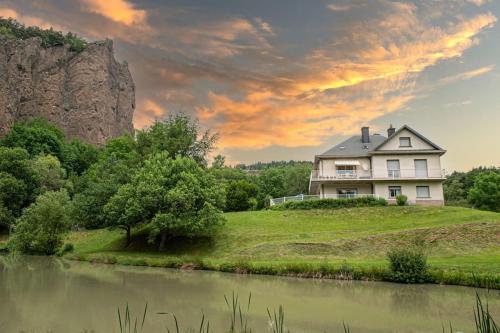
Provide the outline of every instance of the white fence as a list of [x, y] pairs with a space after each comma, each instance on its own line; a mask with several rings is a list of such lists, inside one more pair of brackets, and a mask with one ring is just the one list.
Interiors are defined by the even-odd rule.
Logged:
[[270, 199], [270, 206], [281, 204], [286, 202], [295, 201], [317, 200], [324, 199], [342, 199], [349, 198], [370, 197], [379, 198], [379, 196], [374, 194], [334, 194], [314, 195], [308, 195], [298, 194], [300, 195], [292, 196], [282, 197]]

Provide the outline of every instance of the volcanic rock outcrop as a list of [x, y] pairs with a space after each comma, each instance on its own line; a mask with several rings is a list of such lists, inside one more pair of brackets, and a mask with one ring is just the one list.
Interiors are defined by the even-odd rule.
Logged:
[[122, 64], [115, 60], [113, 49], [113, 42], [109, 40], [91, 43], [81, 52], [70, 51], [69, 46], [43, 47], [40, 39], [36, 37], [24, 40], [12, 39], [0, 35], [0, 136], [4, 135], [14, 122], [26, 120], [35, 117], [42, 117], [58, 125], [69, 138], [79, 138], [90, 143], [102, 146], [109, 138], [133, 132], [132, 118], [135, 107], [135, 87], [126, 63]]

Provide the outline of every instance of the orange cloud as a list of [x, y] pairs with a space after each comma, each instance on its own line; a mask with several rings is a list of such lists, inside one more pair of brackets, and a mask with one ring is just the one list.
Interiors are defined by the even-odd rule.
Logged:
[[80, 0], [84, 3], [83, 10], [101, 15], [114, 21], [128, 25], [141, 24], [145, 22], [147, 14], [145, 10], [136, 9], [134, 6], [125, 0]]
[[27, 26], [37, 26], [46, 29], [52, 28], [56, 30], [65, 30], [63, 27], [57, 24], [54, 24], [47, 21], [38, 17], [27, 15], [22, 15], [17, 11], [13, 9], [6, 7], [2, 7], [4, 8], [0, 8], [0, 17], [11, 18], [15, 19], [20, 22]]
[[146, 99], [139, 105], [134, 115], [134, 124], [136, 128], [143, 128], [152, 124], [156, 120], [162, 118], [167, 111], [152, 100]]

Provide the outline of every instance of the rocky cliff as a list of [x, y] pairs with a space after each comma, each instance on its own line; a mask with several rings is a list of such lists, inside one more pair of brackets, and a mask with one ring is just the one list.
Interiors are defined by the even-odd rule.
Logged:
[[32, 38], [25, 40], [10, 39], [0, 35], [0, 136], [4, 134], [14, 122], [34, 117], [43, 117], [61, 127], [70, 138], [79, 138], [90, 143], [101, 145], [109, 138], [133, 131], [132, 119], [135, 106], [135, 87], [127, 65], [118, 63], [114, 57], [112, 41], [108, 40], [89, 44], [82, 52], [73, 52], [66, 46], [44, 48], [39, 38]]

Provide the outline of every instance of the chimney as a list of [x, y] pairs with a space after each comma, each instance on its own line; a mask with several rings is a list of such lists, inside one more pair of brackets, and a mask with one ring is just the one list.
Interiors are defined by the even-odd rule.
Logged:
[[361, 130], [361, 142], [364, 143], [369, 143], [370, 141], [369, 131], [369, 127], [362, 127]]
[[390, 137], [394, 134], [396, 130], [392, 125], [393, 124], [391, 124], [387, 131], [388, 137]]

